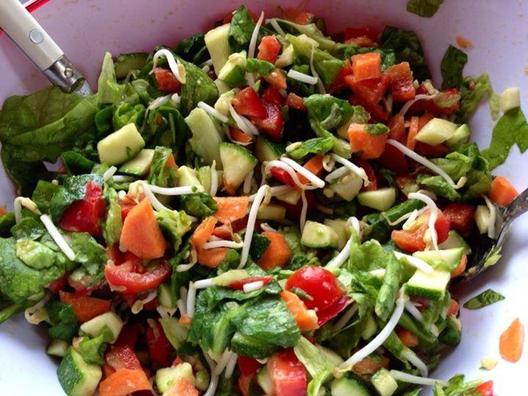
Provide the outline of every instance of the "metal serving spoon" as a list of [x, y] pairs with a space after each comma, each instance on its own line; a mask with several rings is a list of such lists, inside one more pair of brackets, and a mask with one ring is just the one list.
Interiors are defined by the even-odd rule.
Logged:
[[528, 211], [528, 189], [526, 189], [509, 205], [504, 208], [497, 207], [497, 214], [495, 224], [495, 238], [479, 238], [478, 242], [473, 249], [471, 257], [471, 264], [465, 272], [463, 280], [471, 279], [480, 274], [495, 264], [500, 257], [501, 251], [505, 241], [512, 222], [520, 216]]
[[0, 26], [7, 34], [53, 84], [66, 92], [70, 92], [75, 91], [82, 95], [86, 95], [91, 93], [90, 89], [83, 76], [68, 59], [60, 48], [23, 5], [24, 1], [14, 0], [0, 0]]

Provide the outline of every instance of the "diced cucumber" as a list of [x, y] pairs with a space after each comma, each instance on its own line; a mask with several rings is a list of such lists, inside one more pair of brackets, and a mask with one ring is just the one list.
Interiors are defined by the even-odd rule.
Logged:
[[176, 301], [174, 296], [170, 289], [170, 286], [167, 284], [163, 284], [159, 286], [158, 291], [158, 301], [161, 306], [168, 308], [172, 308], [176, 307]]
[[186, 339], [189, 328], [178, 321], [178, 319], [171, 317], [165, 317], [160, 319], [160, 323], [167, 338], [171, 344], [175, 349], [179, 349]]
[[264, 137], [260, 135], [256, 139], [255, 151], [256, 157], [261, 162], [267, 161], [278, 160], [285, 152], [285, 148], [279, 144], [271, 142]]
[[54, 341], [53, 339], [47, 349], [47, 353], [52, 356], [64, 357], [68, 351], [69, 345], [66, 341], [60, 340], [55, 339]]
[[207, 164], [211, 165], [214, 159], [216, 161], [217, 167], [221, 168], [221, 164], [219, 146], [223, 139], [223, 136], [207, 112], [200, 108], [194, 108], [185, 119], [185, 121], [191, 130], [192, 136], [190, 140], [190, 144], [192, 149], [198, 156], [202, 157]]
[[149, 170], [151, 165], [154, 154], [154, 149], [142, 149], [134, 158], [130, 160], [125, 163], [119, 168], [119, 172], [131, 175], [138, 176], [142, 176], [146, 174]]
[[464, 254], [468, 255], [472, 252], [470, 247], [463, 238], [463, 237], [454, 230], [450, 230], [448, 234], [448, 238], [444, 242], [439, 245], [439, 248], [443, 250], [448, 249], [456, 248], [460, 247], [464, 249]]
[[416, 140], [420, 142], [426, 143], [432, 145], [437, 145], [451, 138], [454, 134], [457, 128], [457, 125], [447, 120], [439, 118], [433, 118], [422, 127], [416, 136]]
[[374, 336], [377, 333], [378, 329], [377, 323], [372, 315], [369, 315], [365, 326], [361, 335], [361, 336], [364, 340], [368, 340]]
[[339, 196], [346, 201], [352, 201], [359, 193], [363, 185], [363, 180], [359, 176], [351, 172], [339, 178], [335, 183], [330, 184], [330, 188]]
[[229, 56], [227, 61], [218, 74], [218, 78], [226, 83], [229, 87], [234, 88], [240, 87], [247, 84], [246, 83], [245, 73], [246, 69], [246, 53], [247, 52], [243, 51], [239, 53], [234, 53]]
[[214, 68], [216, 74], [219, 75], [220, 71], [227, 61], [230, 53], [229, 39], [229, 32], [230, 24], [229, 23], [217, 27], [207, 32], [204, 37], [205, 43], [212, 60]]
[[261, 205], [258, 210], [257, 215], [257, 220], [262, 220], [279, 221], [284, 220], [286, 216], [286, 210], [283, 206], [275, 204], [270, 204], [266, 205]]
[[368, 390], [362, 383], [348, 375], [343, 377], [334, 379], [331, 384], [331, 396], [369, 396], [370, 394]]
[[412, 255], [426, 262], [436, 269], [451, 272], [459, 265], [461, 259], [464, 254], [464, 247], [457, 247], [459, 248], [454, 248], [442, 250], [438, 250], [418, 251]]
[[506, 89], [501, 93], [500, 98], [500, 110], [504, 113], [512, 109], [520, 107], [520, 89], [517, 87], [511, 87]]
[[467, 124], [463, 124], [457, 128], [452, 136], [448, 139], [445, 142], [449, 148], [454, 148], [459, 145], [463, 143], [465, 143], [469, 140], [471, 133], [469, 126]]
[[229, 105], [234, 97], [236, 95], [235, 94], [234, 90], [229, 90], [221, 94], [215, 103], [214, 107], [217, 111], [226, 116], [230, 113], [229, 110]]
[[395, 393], [398, 388], [398, 384], [396, 381], [387, 369], [382, 368], [375, 373], [371, 378], [371, 382], [376, 390], [377, 390], [380, 396], [391, 396]]
[[416, 271], [407, 283], [406, 290], [409, 295], [420, 296], [437, 300], [442, 299], [445, 294], [448, 283], [450, 279], [450, 272], [434, 270], [432, 273], [426, 273], [420, 270], [416, 270]]
[[226, 142], [220, 143], [219, 152], [224, 171], [223, 175], [224, 185], [235, 191], [242, 183], [250, 171], [254, 168], [257, 163], [257, 160], [250, 151], [239, 145]]
[[279, 68], [283, 68], [292, 64], [293, 64], [294, 56], [294, 49], [292, 45], [291, 44], [284, 48], [282, 52], [278, 58], [275, 63], [275, 66]]
[[204, 189], [198, 178], [198, 174], [196, 170], [192, 168], [186, 166], [182, 166], [177, 169], [176, 173], [178, 181], [178, 186], [186, 186], [195, 187], [200, 190]]
[[347, 222], [347, 220], [343, 219], [325, 219], [324, 224], [328, 226], [334, 230], [338, 236], [338, 241], [337, 248], [342, 249], [345, 245], [350, 237], [350, 228]]
[[301, 192], [298, 190], [293, 188], [289, 188], [286, 191], [276, 195], [275, 196], [276, 199], [287, 203], [292, 205], [296, 205], [301, 197]]
[[319, 344], [316, 344], [316, 346], [331, 366], [336, 367], [342, 363], [344, 362], [343, 358], [340, 356], [335, 352], [334, 351]]
[[96, 337], [100, 335], [103, 331], [105, 327], [109, 329], [113, 336], [110, 342], [111, 343], [115, 342], [123, 326], [123, 322], [117, 314], [113, 312], [106, 312], [84, 323], [80, 327], [80, 333], [89, 335], [92, 337]]
[[147, 53], [130, 53], [126, 54], [123, 54], [117, 57], [114, 64], [115, 74], [117, 79], [123, 79], [132, 71], [137, 70], [141, 70], [145, 66], [147, 61], [148, 55]]
[[273, 393], [273, 383], [266, 366], [263, 366], [259, 371], [256, 376], [257, 382], [258, 384], [262, 389], [266, 395], [272, 395]]
[[486, 234], [488, 231], [491, 219], [491, 214], [489, 208], [485, 205], [478, 205], [475, 212], [474, 217], [474, 219], [477, 225], [478, 231], [479, 229], [480, 234]]
[[307, 221], [302, 231], [301, 242], [304, 246], [315, 248], [336, 248], [338, 245], [338, 236], [335, 230], [327, 225], [312, 221]]
[[396, 198], [396, 189], [391, 187], [387, 188], [383, 188], [373, 191], [368, 191], [359, 193], [357, 197], [360, 204], [367, 207], [380, 211], [384, 211], [390, 209], [394, 205]]
[[211, 167], [209, 166], [203, 166], [205, 167], [200, 167], [197, 171], [197, 177], [200, 183], [205, 191], [209, 192], [211, 188]]
[[189, 381], [194, 384], [194, 379], [193, 370], [191, 364], [187, 362], [183, 362], [173, 367], [168, 367], [159, 369], [156, 371], [155, 380], [156, 386], [161, 393], [167, 392], [171, 386], [179, 380], [184, 379]]
[[118, 165], [133, 158], [142, 150], [145, 145], [145, 142], [134, 123], [129, 123], [118, 130], [107, 136], [98, 142], [97, 147], [99, 158], [101, 163], [105, 163], [109, 165]]
[[57, 373], [59, 381], [66, 395], [71, 396], [89, 396], [93, 395], [102, 376], [102, 371], [99, 366], [86, 363], [78, 352], [77, 352], [72, 348], [70, 348], [57, 369]]

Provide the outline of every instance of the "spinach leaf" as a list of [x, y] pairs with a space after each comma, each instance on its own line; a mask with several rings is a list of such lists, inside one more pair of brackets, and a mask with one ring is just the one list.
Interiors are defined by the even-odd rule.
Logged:
[[505, 297], [491, 289], [488, 289], [464, 303], [464, 308], [475, 310], [475, 309], [479, 309], [484, 307], [495, 303], [505, 299]]
[[197, 193], [185, 195], [181, 197], [181, 202], [183, 210], [190, 215], [202, 218], [213, 215], [217, 209], [217, 205], [215, 200], [211, 196], [211, 195], [205, 192], [201, 192]]
[[436, 13], [442, 4], [444, 0], [408, 0], [406, 7], [407, 11], [422, 17], [426, 17], [430, 18]]
[[24, 239], [39, 240], [42, 236], [46, 234], [47, 232], [42, 223], [34, 218], [30, 217], [24, 217], [18, 224], [14, 225], [11, 229], [11, 234], [17, 239]]
[[299, 160], [310, 154], [325, 154], [330, 151], [333, 147], [335, 143], [335, 138], [331, 136], [325, 137], [319, 137], [306, 140], [294, 149], [288, 152], [288, 155], [295, 160]]
[[245, 5], [241, 5], [233, 14], [230, 24], [228, 37], [230, 46], [232, 52], [239, 52], [245, 49], [247, 49], [255, 26], [255, 24]]
[[509, 153], [512, 146], [516, 143], [522, 154], [528, 147], [528, 123], [522, 110], [518, 107], [507, 111], [497, 122], [493, 130], [492, 137], [489, 148], [483, 151], [483, 155], [488, 161], [491, 170], [504, 163]]
[[65, 151], [61, 156], [62, 162], [66, 170], [70, 175], [83, 174], [90, 173], [96, 163], [83, 155], [75, 151]]
[[102, 186], [103, 181], [101, 176], [94, 174], [87, 174], [82, 175], [66, 177], [63, 184], [53, 195], [50, 201], [50, 214], [55, 222], [59, 221], [65, 209], [74, 202], [81, 200], [85, 197], [86, 191], [86, 186], [88, 182], [93, 182]]
[[203, 62], [208, 59], [208, 54], [204, 39], [204, 34], [199, 33], [191, 36], [181, 41], [174, 50], [176, 54], [182, 58], [187, 61], [195, 64], [199, 64]]
[[99, 244], [97, 242], [89, 233], [79, 233], [75, 232], [70, 234], [71, 240], [71, 245], [72, 249], [75, 253], [75, 261], [81, 264], [88, 274], [94, 276], [102, 276], [102, 271], [108, 259], [105, 248]]
[[15, 218], [14, 213], [10, 212], [0, 216], [0, 237], [6, 237], [10, 236], [11, 230], [10, 232], [11, 228], [15, 225]]
[[26, 266], [39, 271], [53, 266], [57, 260], [56, 253], [49, 247], [39, 242], [29, 239], [19, 239], [16, 243], [16, 255]]
[[55, 300], [51, 300], [45, 306], [48, 313], [49, 319], [52, 325], [48, 330], [49, 336], [52, 338], [70, 342], [77, 333], [79, 327], [79, 323], [71, 305], [62, 303]]
[[463, 82], [463, 71], [468, 59], [467, 54], [455, 47], [450, 45], [444, 55], [441, 62], [441, 72], [443, 80], [442, 83], [442, 89], [453, 88], [459, 88]]
[[251, 242], [249, 254], [252, 260], [257, 261], [260, 259], [269, 246], [271, 242], [269, 238], [261, 234], [255, 233], [252, 238], [252, 242]]
[[191, 219], [184, 211], [180, 211], [164, 209], [156, 213], [156, 218], [161, 228], [169, 237], [172, 242], [174, 250], [177, 252], [181, 244], [183, 236], [190, 230], [192, 224]]
[[395, 27], [387, 26], [384, 30], [381, 37], [381, 49], [394, 51], [397, 62], [408, 61], [414, 73], [414, 77], [420, 81], [423, 81], [430, 78], [431, 76], [420, 40], [414, 32], [401, 29]]
[[393, 253], [386, 253], [386, 258], [387, 262], [386, 267], [386, 272], [383, 279], [383, 283], [378, 294], [375, 307], [375, 313], [381, 320], [386, 321], [392, 313], [399, 287], [401, 274], [400, 263], [396, 258]]
[[154, 151], [152, 162], [148, 178], [148, 183], [154, 185], [162, 187], [169, 187], [175, 185], [177, 180], [177, 175], [176, 173], [177, 169], [172, 162], [173, 158], [171, 159], [173, 155], [172, 150], [167, 147], [157, 146]]
[[181, 114], [175, 106], [169, 102], [149, 112], [147, 116], [142, 134], [147, 141], [149, 147], [163, 146], [172, 148], [174, 154], [184, 152], [184, 147], [186, 142], [190, 136], [190, 131]]
[[219, 94], [216, 86], [209, 76], [199, 67], [191, 63], [180, 59], [180, 62], [184, 65], [186, 72], [186, 83], [182, 85], [181, 94], [180, 108], [183, 116], [186, 116], [193, 109], [197, 106], [198, 102], [202, 101], [208, 104], [213, 105], [218, 98]]
[[105, 241], [108, 246], [112, 246], [119, 241], [123, 224], [118, 196], [116, 190], [105, 184], [104, 192], [105, 198], [108, 204], [106, 217], [103, 223], [103, 236]]
[[140, 127], [143, 121], [146, 109], [143, 104], [136, 104], [134, 105], [130, 103], [124, 102], [117, 105], [117, 106], [113, 113], [112, 121], [113, 129], [118, 130], [129, 123], [133, 123]]
[[254, 58], [248, 58], [246, 64], [246, 72], [257, 73], [263, 77], [268, 75], [276, 68], [273, 64], [267, 61]]
[[308, 112], [308, 117], [312, 128], [319, 137], [333, 137], [329, 129], [337, 128], [347, 122], [353, 114], [352, 106], [345, 100], [328, 95], [315, 94], [303, 100]]
[[461, 97], [460, 104], [460, 108], [456, 114], [456, 121], [459, 123], [463, 123], [468, 121], [474, 113], [479, 105], [486, 96], [493, 97], [493, 90], [487, 74], [483, 74], [476, 78], [470, 77], [465, 77], [460, 87], [460, 93]]

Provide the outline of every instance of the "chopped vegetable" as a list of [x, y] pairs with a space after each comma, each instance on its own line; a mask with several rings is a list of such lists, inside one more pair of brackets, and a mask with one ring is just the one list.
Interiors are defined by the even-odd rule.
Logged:
[[517, 317], [510, 325], [505, 331], [501, 334], [499, 344], [499, 350], [502, 358], [510, 362], [514, 363], [519, 361], [522, 355], [523, 350], [524, 336], [524, 326]]

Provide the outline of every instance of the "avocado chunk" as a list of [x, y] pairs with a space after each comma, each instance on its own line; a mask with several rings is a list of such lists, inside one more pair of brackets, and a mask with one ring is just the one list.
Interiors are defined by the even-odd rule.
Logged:
[[246, 51], [241, 51], [243, 52], [231, 54], [227, 61], [218, 74], [218, 78], [226, 83], [229, 87], [233, 88], [240, 87], [246, 84], [245, 71], [246, 73]]
[[372, 376], [371, 381], [373, 385], [380, 395], [381, 396], [391, 396], [395, 393], [398, 388], [398, 384], [387, 369], [382, 368], [378, 371]]
[[204, 38], [206, 46], [212, 60], [215, 72], [218, 75], [228, 59], [230, 52], [229, 40], [228, 42], [230, 24], [224, 24], [213, 29], [207, 32]]
[[332, 228], [327, 225], [312, 221], [307, 221], [303, 229], [301, 239], [301, 243], [305, 246], [315, 248], [337, 248], [339, 238], [337, 233]]
[[373, 191], [369, 191], [363, 192], [358, 194], [357, 198], [359, 203], [364, 206], [380, 211], [384, 211], [390, 209], [394, 205], [396, 198], [396, 189], [391, 187], [387, 188], [383, 188]]
[[200, 190], [203, 190], [203, 187], [198, 178], [197, 171], [193, 169], [186, 166], [182, 166], [178, 168], [176, 173], [178, 180], [178, 186], [185, 186], [196, 187]]
[[93, 395], [102, 376], [102, 369], [96, 365], [86, 363], [78, 352], [71, 348], [63, 359], [57, 371], [59, 381], [65, 393], [69, 396], [89, 396]]
[[220, 148], [220, 143], [222, 142], [223, 138], [214, 122], [204, 110], [200, 108], [194, 108], [185, 119], [185, 121], [191, 130], [192, 136], [190, 140], [190, 144], [193, 151], [207, 163], [211, 165], [214, 159], [217, 165], [217, 169], [221, 169]]
[[83, 334], [87, 334], [92, 337], [96, 337], [102, 334], [105, 328], [111, 331], [112, 335], [112, 340], [109, 342], [111, 343], [115, 342], [123, 326], [123, 322], [119, 316], [113, 312], [106, 312], [82, 324], [79, 331]]
[[129, 123], [98, 142], [97, 149], [100, 161], [109, 165], [118, 165], [136, 156], [145, 146], [145, 142], [134, 123]]

